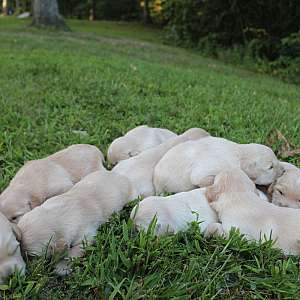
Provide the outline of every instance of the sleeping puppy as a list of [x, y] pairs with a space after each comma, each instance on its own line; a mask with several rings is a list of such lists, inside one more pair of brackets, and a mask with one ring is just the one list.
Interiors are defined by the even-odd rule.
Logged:
[[177, 135], [171, 131], [166, 129], [158, 128], [153, 128], [143, 125], [135, 128], [126, 133], [125, 135], [114, 140], [110, 146], [108, 150], [107, 156], [108, 160], [111, 164], [115, 164], [122, 160], [124, 160], [137, 155], [143, 151], [156, 146]]
[[[147, 230], [153, 219], [156, 215], [156, 221], [155, 234], [157, 235], [174, 234], [180, 231], [186, 230], [188, 228], [188, 224], [194, 221], [198, 221], [202, 232], [207, 236], [214, 234], [216, 230], [220, 233], [223, 233], [217, 229], [222, 227], [214, 210], [209, 205], [205, 196], [206, 187], [186, 192], [178, 193], [167, 197], [155, 196], [147, 197], [134, 207], [131, 213], [131, 218], [134, 222], [137, 229], [140, 230]], [[253, 189], [259, 196], [261, 200], [268, 201], [264, 193], [263, 192]]]
[[155, 196], [146, 198], [133, 208], [131, 215], [137, 229], [140, 230], [147, 230], [153, 219], [156, 215], [157, 220], [156, 221], [155, 234], [157, 235], [174, 234], [180, 231], [186, 230], [188, 227], [188, 223], [195, 221], [200, 222], [199, 225], [203, 233], [206, 229], [208, 224], [214, 223], [218, 223], [218, 218], [215, 212], [210, 207], [204, 195], [205, 189], [202, 188], [165, 197]]
[[300, 169], [293, 165], [285, 162], [280, 163], [284, 168], [284, 172], [282, 176], [281, 176], [270, 186], [268, 191], [272, 198], [272, 203], [279, 206], [295, 208], [300, 208]]
[[23, 215], [49, 198], [63, 193], [67, 191], [77, 182], [90, 173], [103, 168], [102, 162], [103, 158], [102, 152], [94, 146], [90, 145], [78, 144], [69, 147], [46, 158], [27, 162], [17, 173], [8, 186], [0, 196], [0, 211], [12, 222], [17, 222]]
[[193, 128], [188, 130], [184, 133], [169, 140], [157, 146], [142, 152], [138, 155], [129, 159], [121, 161], [113, 168], [112, 172], [126, 176], [130, 181], [132, 185], [132, 192], [131, 199], [135, 199], [139, 196], [147, 197], [150, 196], [155, 195], [155, 191], [153, 183], [153, 172], [156, 165], [166, 152], [173, 147], [178, 144], [189, 140], [193, 140], [201, 138], [209, 135], [205, 130], [198, 128]]
[[19, 242], [21, 237], [21, 233], [19, 228], [14, 224], [10, 223], [4, 215], [0, 212], [0, 284], [2, 284], [5, 278], [10, 275], [16, 270], [23, 274], [25, 273], [25, 263], [21, 255]]
[[157, 193], [168, 192], [176, 193], [191, 190], [200, 187], [205, 187], [212, 184], [216, 174], [230, 167], [238, 167], [245, 171], [250, 178], [257, 184], [270, 184], [283, 171], [275, 155], [271, 149], [263, 145], [257, 144], [247, 144], [241, 145], [222, 138], [212, 137], [206, 137], [196, 141], [190, 141], [180, 144], [168, 151], [155, 167], [154, 176], [154, 184]]
[[[31, 256], [42, 255], [46, 250], [48, 255], [57, 252], [66, 251], [69, 258], [83, 256], [83, 244], [93, 242], [97, 232], [98, 227], [109, 219], [112, 214], [121, 210], [128, 201], [131, 190], [130, 183], [126, 177], [111, 172], [106, 170], [101, 170], [88, 175], [67, 192], [59, 196], [48, 199], [45, 203], [26, 214], [20, 220], [18, 225], [22, 233], [22, 249]], [[67, 274], [71, 271], [65, 258], [56, 266], [56, 272], [62, 275]]]
[[290, 208], [283, 208], [261, 200], [254, 191], [254, 185], [244, 172], [237, 168], [220, 172], [215, 178], [214, 184], [206, 189], [206, 197], [211, 206], [216, 212], [222, 224], [222, 228], [227, 236], [232, 227], [238, 228], [247, 238], [258, 241], [266, 236], [267, 240], [271, 237], [275, 242], [275, 246], [280, 248], [286, 254], [300, 255], [300, 248], [298, 242], [300, 239], [300, 211]]

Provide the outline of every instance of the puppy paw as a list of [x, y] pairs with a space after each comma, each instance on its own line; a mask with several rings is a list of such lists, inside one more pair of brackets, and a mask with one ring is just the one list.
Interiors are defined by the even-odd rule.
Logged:
[[65, 276], [69, 275], [72, 271], [72, 268], [70, 266], [68, 261], [64, 260], [63, 260], [57, 264], [55, 268], [55, 273], [60, 276]]
[[204, 232], [204, 236], [206, 237], [219, 236], [226, 237], [226, 234], [223, 228], [221, 223], [210, 223], [206, 228]]

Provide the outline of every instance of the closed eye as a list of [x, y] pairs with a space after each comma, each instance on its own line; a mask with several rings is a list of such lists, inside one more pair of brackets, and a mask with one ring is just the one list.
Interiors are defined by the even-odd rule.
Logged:
[[16, 215], [12, 217], [11, 217], [10, 221], [14, 223], [16, 223], [16, 221], [23, 215], [21, 214], [17, 215]]
[[276, 190], [281, 194], [279, 195], [283, 195], [283, 192], [280, 190]]
[[267, 169], [271, 170], [273, 167], [273, 165], [272, 165]]

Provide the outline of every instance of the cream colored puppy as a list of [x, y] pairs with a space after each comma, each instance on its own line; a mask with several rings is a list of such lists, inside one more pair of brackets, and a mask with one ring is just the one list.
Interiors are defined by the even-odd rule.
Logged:
[[143, 125], [135, 128], [126, 133], [125, 135], [114, 140], [110, 146], [107, 155], [108, 159], [112, 164], [116, 164], [120, 161], [137, 155], [143, 151], [149, 149], [158, 145], [173, 137], [177, 136], [176, 134], [169, 130], [161, 128], [153, 128]]
[[191, 190], [197, 187], [203, 187], [212, 185], [215, 175], [229, 167], [238, 167], [245, 171], [250, 178], [257, 184], [269, 184], [273, 182], [275, 178], [281, 174], [282, 170], [276, 157], [272, 150], [264, 145], [256, 144], [238, 144], [222, 138], [212, 137], [206, 137], [199, 140], [186, 142], [172, 148], [159, 162], [156, 166], [154, 172], [154, 184], [157, 193], [168, 192], [176, 193]]
[[[59, 196], [54, 197], [48, 200], [43, 204], [23, 216], [19, 221], [18, 225], [22, 233], [22, 249], [30, 255], [41, 255], [46, 249], [49, 256], [54, 252], [67, 251], [68, 257], [77, 257], [83, 255], [83, 242], [90, 243], [94, 240], [98, 227], [109, 219], [112, 214], [121, 210], [128, 201], [131, 191], [131, 187], [127, 178], [106, 170], [101, 170], [88, 175], [67, 192]], [[66, 260], [62, 260], [58, 265], [56, 269], [57, 273], [63, 275], [71, 272]]]
[[17, 225], [10, 223], [4, 215], [0, 212], [0, 285], [4, 282], [5, 278], [10, 275], [16, 270], [23, 274], [25, 273], [25, 263], [21, 255], [19, 241], [21, 237], [21, 233], [17, 226]]
[[147, 230], [153, 219], [156, 215], [156, 221], [155, 234], [157, 235], [172, 234], [188, 229], [188, 224], [194, 221], [200, 222], [199, 225], [203, 233], [209, 224], [218, 222], [218, 218], [215, 212], [210, 207], [205, 197], [205, 188], [203, 189], [196, 189], [192, 191], [180, 193], [166, 197], [154, 196], [146, 198], [133, 208], [131, 215], [137, 229], [140, 230]]
[[[186, 192], [178, 193], [167, 197], [155, 196], [147, 197], [134, 207], [131, 213], [131, 218], [134, 222], [137, 229], [140, 230], [147, 230], [153, 219], [156, 215], [156, 221], [155, 234], [157, 235], [174, 234], [180, 231], [184, 231], [188, 228], [188, 224], [194, 221], [198, 221], [202, 232], [207, 236], [214, 234], [216, 230], [218, 234], [223, 233], [222, 227], [215, 212], [209, 205], [205, 196], [206, 187]], [[267, 197], [261, 191], [253, 189], [259, 196], [261, 200], [268, 201]]]
[[276, 206], [271, 203], [261, 201], [254, 190], [253, 182], [247, 176], [244, 172], [239, 169], [230, 170], [221, 172], [215, 177], [214, 184], [206, 189], [206, 197], [211, 206], [217, 213], [225, 233], [227, 235], [232, 227], [238, 228], [247, 238], [259, 241], [262, 238], [266, 237], [267, 239], [271, 237], [275, 242], [275, 246], [283, 250], [285, 254], [300, 255], [300, 248], [298, 242], [300, 239], [300, 211], [290, 208], [284, 208]]
[[270, 186], [268, 191], [272, 198], [272, 203], [279, 206], [286, 207], [296, 208], [300, 208], [300, 169], [293, 165], [285, 162], [280, 163], [284, 168], [284, 172], [282, 176], [281, 176]]
[[138, 155], [129, 159], [121, 161], [113, 168], [112, 172], [120, 174], [126, 176], [130, 181], [132, 185], [132, 192], [131, 199], [135, 199], [139, 196], [147, 197], [150, 196], [155, 195], [155, 191], [153, 183], [153, 172], [156, 165], [166, 152], [173, 147], [178, 144], [189, 140], [193, 140], [201, 138], [209, 135], [205, 130], [198, 128], [193, 128], [188, 130], [184, 133], [169, 140], [157, 146], [142, 152]]
[[35, 207], [40, 205], [49, 198], [63, 193], [67, 191], [77, 182], [90, 173], [103, 168], [102, 162], [103, 160], [103, 155], [95, 146], [82, 144], [71, 146], [52, 155], [46, 158], [27, 162], [17, 173], [11, 181], [9, 185], [0, 196], [0, 210], [11, 222], [17, 222], [21, 216], [28, 212]]

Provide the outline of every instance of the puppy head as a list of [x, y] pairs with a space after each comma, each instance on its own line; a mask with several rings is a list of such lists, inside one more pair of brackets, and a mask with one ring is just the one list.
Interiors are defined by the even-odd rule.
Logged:
[[233, 168], [228, 170], [220, 172], [215, 178], [214, 184], [206, 188], [205, 196], [212, 207], [218, 212], [223, 204], [218, 200], [222, 194], [228, 193], [251, 192], [256, 193], [256, 186], [248, 177], [243, 171], [237, 168]]
[[119, 161], [127, 159], [134, 156], [138, 155], [140, 152], [137, 148], [134, 142], [130, 137], [126, 136], [124, 137], [120, 137], [114, 140], [110, 146], [108, 150], [107, 157], [109, 162], [114, 165], [118, 163]]
[[26, 192], [14, 190], [9, 187], [0, 195], [0, 210], [6, 217], [10, 222], [17, 223], [21, 217], [32, 209], [33, 204], [31, 199], [27, 196]]
[[272, 198], [272, 203], [279, 206], [295, 208], [300, 208], [300, 170], [296, 168], [294, 169], [290, 169], [285, 171], [283, 175], [276, 180], [270, 187], [268, 191]]
[[6, 277], [10, 275], [15, 271], [19, 271], [23, 275], [25, 271], [25, 263], [21, 255], [20, 246], [19, 241], [21, 236], [19, 228], [14, 224], [10, 224], [4, 215], [0, 213], [0, 273], [0, 283], [3, 282]]
[[283, 173], [283, 167], [279, 163], [273, 151], [268, 147], [263, 145], [257, 144], [245, 144], [243, 145], [239, 145], [241, 151], [241, 157], [240, 159], [241, 163], [241, 167], [246, 174], [258, 185], [268, 185], [272, 183], [275, 179]]
[[209, 136], [211, 135], [206, 131], [200, 128], [190, 128], [181, 135], [185, 137], [189, 140], [195, 140]]

